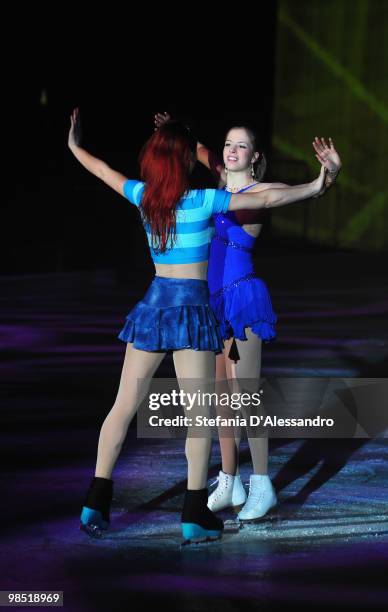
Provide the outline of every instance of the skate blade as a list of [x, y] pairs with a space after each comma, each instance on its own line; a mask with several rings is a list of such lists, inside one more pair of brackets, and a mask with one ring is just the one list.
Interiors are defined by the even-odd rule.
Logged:
[[240, 520], [238, 518], [236, 519], [231, 519], [224, 521], [224, 527], [223, 534], [225, 535], [238, 533], [243, 527]]
[[85, 524], [81, 523], [80, 526], [80, 530], [87, 534], [89, 536], [95, 538], [102, 538], [105, 530], [101, 529], [99, 526], [92, 524]]
[[200, 537], [196, 538], [192, 538], [182, 541], [181, 546], [182, 547], [186, 547], [192, 545], [200, 545], [207, 544], [221, 540], [222, 536], [222, 533], [221, 535], [212, 537], [210, 536], [200, 538]]
[[240, 518], [238, 519], [242, 526], [245, 524], [253, 524], [262, 522], [266, 517], [270, 518], [274, 511], [278, 510], [277, 509], [277, 504], [273, 506], [266, 512], [266, 513], [258, 517], [251, 519], [244, 519]]

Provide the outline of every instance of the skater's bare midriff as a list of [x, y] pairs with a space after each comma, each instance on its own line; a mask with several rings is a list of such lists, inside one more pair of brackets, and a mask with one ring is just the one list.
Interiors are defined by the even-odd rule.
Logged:
[[155, 264], [156, 275], [159, 276], [171, 278], [181, 278], [205, 280], [207, 279], [207, 270], [208, 260], [189, 264]]

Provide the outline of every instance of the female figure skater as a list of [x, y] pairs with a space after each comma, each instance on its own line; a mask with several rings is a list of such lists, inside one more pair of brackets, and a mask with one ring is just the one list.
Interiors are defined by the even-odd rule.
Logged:
[[[119, 336], [127, 345], [120, 383], [116, 399], [102, 426], [99, 439], [96, 469], [81, 513], [81, 527], [89, 533], [98, 535], [108, 527], [113, 482], [111, 476], [130, 423], [146, 392], [145, 385], [136, 385], [136, 380], [143, 381], [152, 378], [167, 350], [172, 350], [177, 379], [206, 379], [215, 368], [215, 354], [222, 350], [222, 342], [216, 321], [209, 306], [206, 276], [210, 241], [212, 215], [242, 209], [255, 209], [277, 207], [312, 197], [321, 191], [325, 175], [323, 165], [318, 177], [310, 183], [282, 189], [269, 189], [259, 193], [237, 194], [211, 189], [188, 191], [189, 177], [196, 160], [196, 142], [187, 128], [178, 122], [169, 122], [154, 133], [144, 146], [140, 158], [141, 176], [144, 182], [130, 180], [79, 146], [75, 134], [78, 110], [72, 112], [68, 142], [69, 148], [77, 159], [85, 168], [139, 208], [147, 234], [152, 257], [155, 263], [156, 275], [144, 297], [131, 311]], [[188, 465], [188, 479], [182, 515], [182, 533], [185, 541], [218, 538], [222, 535], [223, 524], [207, 506], [207, 474], [211, 440], [210, 431], [206, 431], [202, 437], [187, 436], [185, 449]], [[206, 408], [202, 408], [202, 414], [206, 415]]]
[[[269, 342], [276, 337], [275, 327], [276, 319], [268, 290], [263, 280], [255, 275], [252, 255], [255, 241], [261, 231], [263, 220], [263, 210], [220, 213], [214, 216], [215, 234], [211, 242], [208, 272], [208, 282], [210, 293], [210, 302], [220, 326], [225, 348], [216, 359], [216, 380], [230, 380], [234, 390], [238, 391], [238, 380], [250, 385], [250, 392], [257, 392], [260, 380], [262, 342]], [[277, 502], [275, 491], [268, 475], [268, 437], [248, 437], [253, 466], [253, 474], [250, 478], [249, 494], [247, 498], [238, 470], [238, 451], [241, 438], [241, 428], [237, 427], [232, 432], [220, 427], [219, 434], [222, 462], [222, 469], [219, 473], [217, 487], [209, 497], [208, 506], [215, 512], [232, 506], [242, 508], [237, 516], [242, 520], [253, 520], [263, 517]], [[219, 186], [232, 193], [262, 193], [269, 189], [281, 189], [289, 187], [282, 183], [261, 183], [266, 167], [265, 157], [259, 150], [257, 136], [251, 128], [244, 126], [235, 126], [227, 132], [223, 152], [223, 163], [201, 143], [197, 143], [197, 159], [211, 170]], [[326, 179], [319, 196], [335, 181], [341, 166], [341, 161], [331, 139], [329, 147], [323, 139], [315, 137], [313, 144], [317, 159], [327, 168]], [[155, 115], [155, 126], [159, 127], [170, 118], [167, 113]]]

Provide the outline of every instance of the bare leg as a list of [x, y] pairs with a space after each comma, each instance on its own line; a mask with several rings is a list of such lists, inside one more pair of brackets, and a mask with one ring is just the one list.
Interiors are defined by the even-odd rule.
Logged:
[[[222, 469], [225, 474], [236, 475], [238, 472], [238, 450], [241, 438], [241, 427], [230, 428], [230, 432], [225, 426], [219, 429], [219, 438], [222, 461]], [[233, 339], [224, 341], [225, 347], [222, 354], [216, 356], [216, 380], [217, 382], [233, 378], [232, 366], [233, 362], [228, 357], [229, 352]], [[235, 416], [234, 412], [229, 416]]]
[[[205, 379], [214, 378], [215, 366], [215, 356], [213, 352], [207, 351], [197, 351], [190, 349], [175, 351], [173, 356], [176, 374], [181, 389], [183, 389], [187, 392], [194, 392], [201, 388], [201, 382]], [[206, 488], [207, 482], [208, 467], [211, 444], [211, 432], [208, 427], [203, 429], [203, 436], [199, 437], [194, 434], [190, 436], [190, 428], [188, 428], [188, 435], [186, 440], [185, 451], [188, 464], [188, 481], [187, 488], [190, 490], [200, 490]], [[208, 406], [195, 406], [187, 415], [194, 419], [196, 415], [210, 416], [209, 410]]]
[[118, 392], [114, 405], [105, 420], [101, 428], [98, 447], [97, 462], [95, 476], [110, 479], [115, 464], [126, 436], [129, 425], [148, 389], [148, 384], [144, 383], [145, 379], [150, 380], [166, 354], [137, 350], [128, 342]]
[[[251, 328], [246, 328], [247, 341], [236, 340], [240, 357], [240, 359], [236, 364], [232, 364], [233, 377], [238, 380], [249, 379], [250, 383], [250, 392], [257, 392], [260, 386], [262, 339], [252, 332]], [[268, 437], [248, 437], [249, 444], [254, 471], [254, 474], [259, 474], [264, 475], [268, 473]]]
[[[232, 339], [225, 342], [225, 349], [222, 355], [217, 357], [217, 380], [223, 380], [226, 376], [232, 384], [232, 391], [240, 391], [238, 380], [247, 379], [252, 381], [250, 392], [258, 391], [260, 383], [262, 340], [247, 327], [246, 331], [247, 341], [236, 340], [240, 358], [236, 364], [228, 358], [228, 354]], [[224, 435], [220, 435], [220, 443], [222, 459], [222, 470], [226, 473], [233, 475], [238, 474], [238, 450], [241, 438], [241, 428], [235, 428], [235, 434], [234, 438], [230, 434], [225, 435], [225, 428], [223, 428]], [[268, 474], [268, 439], [264, 437], [258, 438], [248, 437], [254, 471], [254, 474]]]

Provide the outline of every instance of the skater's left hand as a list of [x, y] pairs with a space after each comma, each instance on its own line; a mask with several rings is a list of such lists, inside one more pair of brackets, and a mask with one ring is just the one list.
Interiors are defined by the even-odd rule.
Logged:
[[329, 146], [323, 137], [320, 138], [316, 137], [313, 142], [313, 147], [316, 153], [316, 156], [319, 162], [327, 169], [330, 174], [334, 175], [338, 174], [342, 164], [340, 157], [335, 149], [333, 140], [329, 137]]
[[70, 118], [70, 127], [68, 137], [68, 144], [69, 148], [76, 147], [80, 146], [81, 142], [81, 127], [79, 109], [75, 108], [72, 112]]

